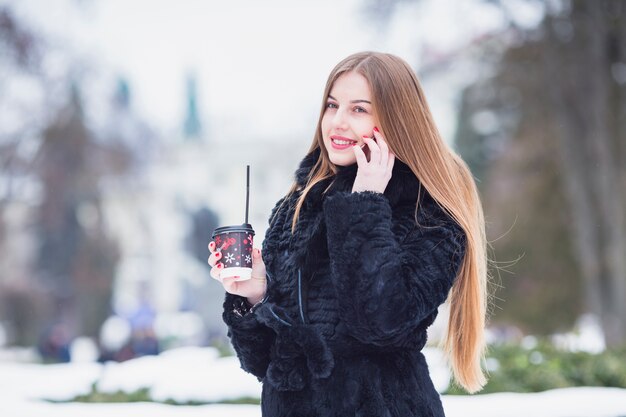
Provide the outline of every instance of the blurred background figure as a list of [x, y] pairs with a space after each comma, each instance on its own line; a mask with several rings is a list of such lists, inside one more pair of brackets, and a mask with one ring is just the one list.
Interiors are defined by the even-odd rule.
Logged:
[[140, 294], [139, 303], [136, 309], [130, 314], [129, 321], [131, 330], [130, 339], [130, 348], [133, 357], [149, 355], [155, 355], [159, 353], [159, 344], [155, 330], [155, 326], [156, 312], [148, 299], [147, 286], [143, 285], [140, 290]]
[[67, 326], [61, 322], [56, 322], [45, 328], [42, 332], [37, 346], [39, 354], [44, 362], [61, 363], [69, 362], [71, 360], [70, 351], [70, 345], [71, 341], [69, 332]]

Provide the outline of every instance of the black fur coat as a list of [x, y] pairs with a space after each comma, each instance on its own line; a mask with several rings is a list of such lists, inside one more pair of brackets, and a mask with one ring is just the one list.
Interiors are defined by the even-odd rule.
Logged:
[[[296, 231], [291, 235], [291, 223], [298, 191], [278, 210], [282, 199], [274, 208], [263, 245], [263, 257], [268, 271], [268, 290], [263, 303], [252, 311], [240, 316], [243, 297], [226, 294], [223, 318], [229, 329], [229, 336], [243, 368], [263, 381], [262, 412], [265, 417], [352, 416], [443, 416], [442, 403], [430, 379], [427, 366], [421, 351], [426, 342], [426, 330], [436, 317], [438, 306], [445, 301], [456, 276], [465, 252], [465, 236], [461, 228], [438, 207], [406, 165], [396, 159], [391, 179], [384, 194], [372, 192], [351, 193], [358, 165], [342, 167], [334, 177], [319, 184], [311, 190], [301, 212]], [[304, 158], [296, 172], [296, 180], [302, 187], [319, 155], [319, 149]], [[415, 210], [418, 194], [420, 198], [418, 216], [419, 226], [415, 221]], [[322, 193], [332, 181], [329, 191]]]

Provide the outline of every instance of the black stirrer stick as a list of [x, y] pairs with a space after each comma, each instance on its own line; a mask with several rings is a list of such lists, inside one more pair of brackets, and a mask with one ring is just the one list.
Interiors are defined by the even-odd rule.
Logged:
[[249, 199], [250, 179], [250, 165], [247, 165], [247, 169], [246, 190], [246, 201], [245, 220], [245, 224], [248, 224], [249, 203]]

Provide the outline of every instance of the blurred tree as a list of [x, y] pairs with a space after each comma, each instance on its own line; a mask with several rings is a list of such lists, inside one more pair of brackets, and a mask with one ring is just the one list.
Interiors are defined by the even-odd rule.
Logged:
[[74, 333], [95, 336], [99, 327], [109, 313], [112, 284], [118, 255], [116, 245], [106, 234], [101, 213], [99, 182], [108, 169], [102, 156], [105, 150], [97, 144], [85, 125], [78, 88], [73, 86], [68, 104], [45, 131], [36, 169], [43, 187], [43, 197], [36, 224], [39, 246], [37, 265], [38, 274], [55, 301], [58, 310], [54, 313], [62, 315], [61, 319], [70, 325]]
[[189, 251], [199, 262], [208, 268], [209, 266], [207, 260], [208, 253], [207, 244], [211, 239], [211, 236], [207, 236], [207, 233], [211, 233], [217, 228], [219, 223], [217, 214], [211, 209], [205, 207], [198, 210], [191, 215], [191, 228], [190, 233], [187, 238], [186, 246]]
[[40, 43], [35, 36], [18, 21], [8, 6], [0, 6], [0, 55], [5, 65], [9, 62], [13, 65], [25, 70], [31, 69], [32, 70], [38, 67], [40, 58]]
[[[102, 320], [109, 314], [112, 281], [119, 256], [117, 245], [107, 234], [102, 206], [107, 197], [103, 193], [103, 184], [138, 176], [152, 154], [153, 135], [148, 127], [133, 121], [129, 109], [129, 85], [121, 85], [109, 109], [102, 109], [114, 123], [96, 133], [87, 129], [78, 88], [73, 87], [67, 100], [62, 92], [68, 79], [58, 74], [50, 77], [42, 63], [49, 52], [49, 45], [14, 14], [10, 5], [0, 5], [0, 135], [0, 225], [0, 318], [9, 327], [9, 343], [32, 344], [45, 326], [65, 320], [73, 334], [95, 335]], [[69, 63], [68, 72], [81, 65], [76, 58], [57, 50]], [[4, 232], [4, 225], [11, 234], [9, 243]], [[38, 250], [31, 248], [34, 241], [39, 245]]]
[[15, 184], [14, 177], [22, 175], [25, 168], [29, 163], [20, 156], [20, 146], [29, 132], [7, 129], [6, 126], [14, 126], [22, 121], [15, 120], [16, 103], [13, 97], [6, 93], [10, 75], [16, 71], [26, 74], [36, 73], [40, 64], [40, 41], [16, 19], [10, 9], [6, 6], [0, 6], [0, 89], [3, 93], [0, 97], [0, 175], [5, 185], [0, 195], [0, 248], [2, 247], [4, 232], [3, 214], [7, 203], [15, 193]]
[[543, 25], [545, 46], [540, 62], [543, 69], [542, 83], [552, 108], [558, 130], [555, 135], [561, 160], [562, 176], [568, 201], [576, 257], [584, 279], [587, 309], [601, 317], [608, 345], [626, 344], [626, 146], [623, 141], [626, 136], [626, 8], [626, 2], [618, 0], [602, 0], [594, 2], [576, 0], [555, 5], [547, 3], [549, 13]]
[[[78, 88], [73, 86], [68, 99], [64, 95], [68, 76], [48, 73], [49, 69], [42, 64], [50, 52], [49, 45], [13, 13], [11, 5], [0, 5], [0, 137], [0, 273], [0, 318], [9, 328], [9, 343], [33, 344], [44, 325], [66, 320], [73, 334], [95, 335], [100, 324], [109, 312], [112, 281], [119, 256], [117, 245], [107, 234], [102, 206], [112, 198], [106, 192], [120, 183], [139, 186], [155, 149], [155, 136], [149, 127], [136, 119], [130, 108], [130, 86], [122, 78], [110, 107], [97, 110], [109, 122], [104, 126], [100, 125], [97, 132], [86, 128], [94, 122], [85, 120]], [[74, 57], [57, 47], [55, 59], [66, 59], [69, 74], [80, 67], [83, 59]]]
[[40, 125], [32, 109], [25, 105], [30, 94], [44, 84], [41, 72], [42, 42], [12, 11], [9, 5], [0, 5], [0, 185], [0, 269], [0, 318], [7, 329], [8, 343], [29, 344], [35, 343], [41, 320], [48, 311], [48, 301], [30, 279], [28, 268], [28, 245], [22, 238], [27, 232], [15, 233], [16, 227], [28, 228], [29, 223], [27, 219], [32, 206], [32, 201], [36, 196], [36, 186], [29, 178], [39, 141], [36, 133]]
[[[485, 81], [481, 87], [497, 91], [489, 100], [476, 106], [470, 114], [488, 109], [498, 115], [498, 119], [514, 118], [518, 125], [507, 132], [514, 137], [512, 143], [501, 142], [504, 151], [494, 156], [477, 151], [469, 155], [479, 169], [487, 166], [482, 185], [487, 211], [495, 219], [514, 212], [519, 215], [517, 224], [498, 246], [500, 254], [525, 253], [525, 260], [515, 267], [517, 276], [505, 283], [506, 309], [531, 327], [554, 330], [556, 316], [569, 323], [580, 313], [587, 311], [601, 318], [608, 345], [616, 345], [626, 343], [626, 187], [626, 146], [623, 139], [626, 135], [626, 2], [610, 0], [593, 2], [579, 0], [567, 2], [545, 2], [546, 16], [537, 29], [524, 29], [512, 24], [507, 31], [513, 30], [515, 41], [504, 56], [496, 77]], [[459, 137], [461, 148], [483, 150], [489, 138], [479, 135], [472, 140], [471, 136]], [[567, 300], [577, 294], [582, 303]], [[508, 226], [501, 224], [497, 231], [505, 233]], [[528, 299], [533, 301], [532, 312], [528, 311]]]
[[[497, 265], [501, 270], [491, 269], [499, 286], [492, 321], [496, 324], [515, 324], [528, 333], [547, 334], [571, 328], [578, 316], [584, 312], [579, 301], [582, 297], [581, 278], [572, 252], [568, 213], [559, 170], [557, 142], [551, 139], [555, 129], [553, 120], [545, 108], [534, 103], [543, 93], [535, 81], [539, 69], [535, 63], [538, 50], [535, 46], [527, 45], [523, 47], [510, 49], [502, 58], [501, 65], [508, 70], [470, 86], [464, 93], [456, 144], [478, 179], [487, 221], [488, 236], [495, 250], [496, 261], [505, 260]], [[494, 131], [485, 128], [491, 118], [498, 120], [498, 129]], [[509, 137], [503, 133], [504, 128], [514, 128], [516, 133]], [[520, 257], [519, 262], [508, 263]], [[521, 117], [518, 125], [513, 122]]]
[[372, 25], [372, 29], [377, 29], [382, 32], [386, 31], [391, 20], [400, 4], [406, 3], [418, 2], [422, 0], [363, 0], [363, 10], [368, 21], [375, 20], [377, 25]]

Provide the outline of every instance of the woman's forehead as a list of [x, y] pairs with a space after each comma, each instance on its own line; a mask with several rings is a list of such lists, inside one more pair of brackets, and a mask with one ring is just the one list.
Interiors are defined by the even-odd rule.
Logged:
[[329, 94], [337, 99], [347, 99], [352, 100], [354, 99], [371, 100], [371, 91], [369, 83], [365, 77], [359, 73], [352, 71], [341, 74], [337, 79], [336, 79], [331, 87]]

